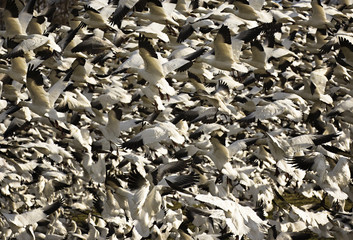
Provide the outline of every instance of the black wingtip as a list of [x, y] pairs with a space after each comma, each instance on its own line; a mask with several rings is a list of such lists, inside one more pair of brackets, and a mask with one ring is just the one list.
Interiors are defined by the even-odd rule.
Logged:
[[256, 47], [259, 51], [263, 52], [264, 50], [264, 49], [260, 41], [259, 40], [255, 40], [251, 42], [251, 47]]
[[43, 212], [47, 215], [49, 215], [53, 213], [58, 209], [64, 204], [65, 200], [64, 198], [61, 198], [55, 202], [54, 203], [50, 205], [45, 207], [43, 210]]
[[180, 43], [184, 41], [189, 37], [190, 37], [195, 30], [191, 24], [189, 24], [184, 26], [183, 26], [180, 31], [177, 39], [177, 42]]
[[142, 48], [149, 52], [149, 54], [153, 57], [158, 59], [158, 57], [155, 50], [154, 49], [148, 38], [146, 37], [142, 34], [140, 34], [138, 40], [139, 49], [140, 48]]
[[133, 168], [130, 172], [128, 178], [128, 186], [130, 190], [135, 190], [140, 188], [146, 183], [146, 179], [140, 174], [136, 168]]
[[98, 13], [99, 15], [100, 12], [92, 7], [88, 5], [84, 5], [85, 12], [86, 11], [91, 11], [95, 13]]
[[123, 143], [121, 146], [123, 148], [135, 150], [138, 149], [138, 148], [143, 146], [144, 144], [142, 139], [136, 140], [132, 139], [128, 141]]
[[19, 13], [18, 8], [14, 0], [7, 0], [5, 8], [5, 10], [7, 10], [12, 14], [10, 15], [14, 18], [18, 18]]
[[224, 43], [229, 44], [231, 44], [231, 38], [230, 31], [228, 27], [229, 26], [223, 25], [222, 25], [218, 32], [218, 35], [221, 35], [223, 37], [224, 41]]
[[27, 72], [27, 78], [31, 78], [32, 79], [35, 81], [36, 85], [41, 86], [45, 85], [44, 84], [44, 80], [43, 75], [42, 75], [40, 70], [39, 69], [34, 67], [34, 65], [30, 64], [29, 64]]
[[121, 109], [120, 110], [119, 106], [115, 106], [112, 110], [114, 111], [116, 119], [121, 120], [122, 118], [122, 113], [123, 113]]

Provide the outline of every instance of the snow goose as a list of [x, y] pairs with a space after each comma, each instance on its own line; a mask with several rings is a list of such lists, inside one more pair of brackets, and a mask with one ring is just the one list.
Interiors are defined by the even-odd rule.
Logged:
[[337, 104], [327, 115], [327, 117], [334, 117], [339, 119], [342, 121], [349, 123], [353, 123], [352, 113], [353, 107], [353, 99], [352, 97], [348, 97]]
[[82, 86], [87, 84], [91, 84], [95, 85], [97, 83], [95, 79], [92, 77], [90, 77], [90, 74], [93, 68], [93, 66], [90, 61], [88, 61], [83, 57], [79, 57], [74, 60], [74, 61], [71, 66], [73, 70], [71, 77], [71, 79], [74, 83], [75, 86]]
[[268, 57], [263, 46], [261, 42], [257, 40], [255, 40], [251, 42], [251, 48], [252, 56], [251, 60], [245, 62], [247, 62], [247, 63], [255, 68], [254, 71], [255, 74], [265, 74], [269, 69], [269, 72], [271, 67], [267, 60], [269, 58]]
[[203, 19], [196, 19], [193, 21], [189, 20], [189, 23], [183, 26], [180, 31], [177, 40], [177, 42], [180, 43], [184, 41], [188, 38], [196, 31], [200, 31], [203, 27], [207, 27], [210, 28], [214, 26], [214, 24], [212, 20], [208, 19]]
[[176, 26], [179, 26], [179, 23], [174, 20], [171, 16], [172, 14], [173, 16], [172, 11], [167, 11], [171, 9], [165, 7], [166, 3], [159, 0], [148, 0], [146, 1], [146, 5], [149, 9], [149, 13], [143, 12], [138, 12], [134, 11], [133, 16], [137, 17], [140, 19], [145, 19], [162, 24], [168, 24]]
[[57, 111], [66, 112], [67, 110], [68, 109], [72, 111], [89, 114], [90, 116], [94, 116], [94, 113], [91, 108], [91, 102], [84, 93], [81, 93], [81, 91], [75, 87], [74, 88], [73, 84], [69, 84], [64, 90], [62, 94], [63, 97], [56, 108]]
[[332, 23], [327, 20], [325, 10], [321, 2], [321, 0], [312, 0], [311, 2], [312, 10], [312, 14], [309, 19], [305, 24], [317, 28], [323, 28], [334, 27], [333, 23]]
[[[159, 212], [162, 204], [162, 199], [159, 187], [151, 184], [136, 168], [129, 172], [128, 186], [132, 194], [129, 197], [129, 204], [131, 211], [131, 217], [135, 220], [136, 228], [137, 232], [143, 237], [147, 237], [150, 233], [149, 229], [154, 220], [154, 216]], [[143, 174], [146, 175], [146, 173]]]
[[6, 30], [4, 34], [2, 31], [0, 35], [2, 35], [8, 38], [11, 38], [15, 36], [26, 36], [26, 30], [28, 25], [30, 21], [33, 16], [33, 10], [35, 2], [35, 0], [28, 1], [26, 5], [22, 10], [20, 13], [16, 4], [15, 0], [7, 0], [6, 3], [4, 14], [4, 18], [5, 28]]
[[225, 218], [223, 219], [230, 230], [233, 234], [240, 237], [247, 236], [252, 239], [262, 239], [265, 237], [265, 233], [266, 221], [262, 220], [253, 209], [248, 206], [244, 206], [240, 204], [238, 200], [224, 199], [217, 196], [208, 195], [204, 194], [198, 194], [195, 199], [210, 206], [216, 207], [224, 211]]
[[70, 50], [74, 53], [79, 52], [86, 52], [89, 54], [98, 54], [103, 52], [107, 50], [112, 50], [117, 51], [117, 47], [107, 39], [104, 39], [103, 36], [104, 32], [103, 31], [99, 29], [95, 29], [93, 33], [93, 36], [92, 34], [88, 34], [83, 37], [85, 38], [82, 38], [82, 42], [78, 44]]
[[42, 12], [38, 14], [34, 14], [32, 18], [27, 27], [27, 34], [36, 34], [43, 35], [47, 30], [56, 10], [56, 6], [55, 3], [50, 3]]
[[7, 74], [9, 77], [18, 82], [23, 84], [24, 83], [25, 83], [27, 72], [27, 64], [26, 60], [24, 56], [24, 52], [23, 51], [19, 51], [17, 54], [12, 56], [10, 60], [11, 64], [11, 66], [10, 67], [6, 66], [7, 67], [0, 65], [0, 72], [3, 73]]
[[353, 69], [353, 45], [348, 39], [343, 37], [339, 37], [340, 53], [336, 58], [336, 61], [341, 65], [351, 70]]
[[237, 16], [243, 19], [253, 21], [268, 22], [272, 22], [273, 16], [272, 18], [272, 14], [269, 13], [261, 10], [263, 5], [264, 1], [258, 0], [254, 1], [242, 0], [233, 0], [235, 1], [231, 1], [237, 9], [234, 13]]
[[337, 160], [331, 159], [331, 164], [335, 166], [331, 170], [325, 158], [322, 154], [316, 154], [316, 156], [298, 156], [293, 158], [292, 162], [295, 167], [305, 170], [311, 170], [316, 172], [316, 175], [312, 177], [323, 190], [328, 193], [331, 198], [332, 202], [339, 200], [343, 202], [348, 198], [349, 188], [349, 183], [351, 176], [350, 168], [349, 167], [349, 163], [346, 157], [341, 157]]
[[[137, 5], [141, 5], [142, 2], [138, 0], [126, 0], [122, 1], [119, 1], [116, 9], [112, 15], [111, 16], [111, 23], [116, 24], [120, 29], [124, 18], [137, 3]], [[138, 6], [136, 7], [139, 9], [142, 7]]]
[[237, 120], [240, 121], [247, 121], [251, 120], [252, 121], [256, 119], [257, 120], [263, 120], [268, 119], [281, 115], [286, 114], [286, 118], [287, 117], [292, 120], [298, 122], [302, 119], [302, 112], [298, 110], [295, 104], [291, 100], [287, 99], [282, 99], [284, 100], [278, 100], [264, 105], [260, 104], [256, 106], [256, 110], [244, 118]]
[[160, 154], [167, 154], [167, 149], [162, 146], [161, 143], [166, 142], [170, 143], [173, 142], [177, 144], [182, 144], [185, 140], [183, 136], [179, 134], [178, 130], [175, 125], [169, 122], [161, 122], [156, 125], [146, 129], [137, 134], [132, 138], [122, 144], [122, 148], [138, 149], [140, 147], [146, 146], [152, 149], [152, 150], [156, 150]]
[[229, 95], [229, 89], [228, 85], [224, 82], [219, 80], [217, 88], [212, 92], [210, 93], [206, 92], [208, 91], [203, 92], [199, 92], [195, 95], [201, 99], [204, 99], [217, 108], [220, 112], [224, 112], [230, 115], [231, 115], [231, 111], [227, 106], [227, 95]]
[[304, 99], [308, 101], [312, 101], [316, 102], [320, 101], [327, 104], [332, 104], [333, 100], [331, 96], [327, 94], [325, 94], [326, 89], [326, 85], [328, 81], [327, 77], [324, 75], [326, 71], [326, 69], [322, 69], [318, 68], [320, 69], [316, 69], [311, 72], [309, 77], [304, 77], [304, 87], [303, 89], [295, 90], [289, 88], [285, 88], [285, 92], [295, 93], [296, 94], [300, 96]]
[[21, 214], [13, 214], [2, 212], [1, 214], [3, 215], [13, 231], [13, 234], [16, 234], [21, 228], [23, 229], [30, 225], [34, 225], [38, 223], [40, 220], [44, 219], [49, 215], [53, 213], [59, 209], [63, 204], [64, 199], [59, 199], [59, 200], [53, 203], [42, 208], [38, 208]]
[[[155, 93], [159, 91], [161, 94], [165, 94], [169, 96], [172, 96], [176, 94], [176, 90], [171, 86], [169, 84], [165, 78], [165, 75], [173, 70], [178, 68], [190, 62], [184, 59], [174, 59], [162, 65], [161, 61], [155, 51], [153, 47], [147, 38], [141, 35], [140, 34], [139, 41], [139, 54], [143, 60], [144, 68], [137, 70], [140, 77], [148, 82], [149, 84], [145, 89], [151, 92], [149, 99], [153, 99], [155, 98], [150, 96], [157, 96]], [[161, 107], [159, 103], [158, 106]]]
[[[15, 48], [3, 56], [1, 57], [6, 58], [10, 58], [13, 56], [17, 56], [23, 54], [27, 56], [31, 56], [30, 52], [38, 50], [37, 51], [37, 52], [41, 49], [46, 48], [50, 48], [54, 50], [60, 54], [61, 50], [60, 46], [56, 44], [52, 35], [46, 36], [41, 35], [37, 34], [30, 34], [32, 35], [27, 35], [25, 39], [18, 38], [22, 41], [15, 46]], [[17, 41], [17, 37], [14, 37], [13, 40]]]
[[118, 106], [114, 106], [108, 113], [108, 121], [106, 125], [104, 127], [102, 126], [99, 127], [103, 135], [110, 144], [117, 144], [121, 142], [120, 138], [119, 140], [120, 134], [120, 123], [122, 119], [122, 111]]
[[185, 120], [191, 123], [199, 122], [200, 121], [204, 123], [213, 123], [217, 121], [217, 115], [218, 109], [214, 107], [196, 106], [196, 107], [186, 111], [181, 111], [180, 113], [176, 114], [175, 118], [172, 121], [172, 123], [176, 124], [181, 120]]
[[77, 16], [73, 19], [75, 20], [84, 22], [89, 28], [93, 28], [93, 29], [97, 28], [104, 29], [112, 29], [112, 26], [109, 24], [108, 19], [110, 15], [114, 12], [114, 9], [112, 5], [106, 5], [99, 10], [99, 11], [93, 7], [89, 5], [84, 5], [84, 16]]
[[214, 55], [209, 54], [201, 56], [199, 60], [204, 62], [212, 66], [222, 70], [231, 71], [248, 72], [248, 69], [243, 65], [236, 62], [233, 52], [230, 32], [228, 26], [222, 25], [217, 34], [214, 40]]
[[210, 141], [213, 147], [212, 151], [209, 155], [211, 159], [214, 163], [216, 167], [219, 171], [227, 176], [231, 179], [233, 180], [237, 178], [238, 174], [237, 170], [233, 168], [229, 160], [230, 160], [229, 150], [228, 149], [225, 145], [225, 140], [227, 133], [223, 133], [222, 131], [217, 130], [213, 132], [212, 131]]
[[52, 86], [51, 87], [48, 92], [44, 90], [44, 77], [41, 73], [39, 69], [34, 69], [32, 64], [28, 68], [26, 85], [31, 97], [32, 102], [23, 101], [18, 104], [21, 106], [27, 106], [32, 112], [37, 114], [41, 116], [45, 116], [57, 120], [65, 121], [65, 114], [58, 113], [54, 108], [54, 105], [57, 99], [66, 87], [69, 81], [72, 71]]
[[61, 47], [62, 51], [62, 56], [65, 57], [84, 57], [86, 56], [79, 52], [75, 53], [74, 54], [71, 50], [81, 42], [81, 41], [77, 35], [78, 33], [85, 25], [82, 21], [77, 27], [66, 32], [66, 34], [61, 41], [57, 44]]

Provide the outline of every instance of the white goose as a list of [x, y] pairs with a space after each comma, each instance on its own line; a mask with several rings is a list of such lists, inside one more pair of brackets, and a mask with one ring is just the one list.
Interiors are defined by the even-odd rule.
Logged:
[[6, 3], [3, 19], [5, 24], [5, 27], [6, 31], [4, 31], [0, 32], [0, 36], [1, 35], [7, 38], [11, 38], [15, 36], [25, 36], [27, 35], [26, 30], [29, 23], [33, 16], [33, 11], [35, 0], [28, 1], [26, 5], [22, 10], [20, 13], [16, 4], [15, 0], [7, 0]]
[[272, 22], [272, 14], [269, 13], [261, 10], [263, 5], [265, 1], [263, 0], [234, 0], [233, 2], [234, 6], [238, 9], [233, 13], [237, 16], [243, 19], [253, 21], [268, 22]]
[[226, 175], [231, 179], [233, 180], [237, 178], [239, 176], [237, 170], [233, 168], [230, 162], [230, 156], [228, 148], [224, 145], [225, 138], [226, 134], [221, 131], [217, 130], [211, 133], [210, 143], [211, 141], [213, 148], [213, 149], [211, 153], [209, 155], [211, 159], [214, 163], [217, 169], [221, 172]]
[[27, 70], [27, 63], [22, 50], [15, 55], [10, 58], [11, 66], [9, 67], [0, 65], [0, 72], [3, 73], [7, 74], [9, 77], [18, 82], [23, 84], [26, 80]]
[[167, 149], [160, 144], [164, 142], [180, 144], [184, 143], [185, 139], [178, 131], [175, 125], [169, 122], [161, 122], [156, 125], [152, 127], [144, 129], [144, 130], [137, 134], [132, 138], [122, 144], [122, 148], [139, 149], [137, 148], [146, 146], [156, 151], [160, 154], [167, 154]]
[[47, 206], [40, 208], [35, 209], [21, 214], [13, 214], [2, 212], [1, 214], [3, 215], [13, 231], [13, 234], [24, 231], [27, 226], [37, 224], [40, 220], [44, 219], [49, 215], [53, 213], [61, 207], [63, 203], [63, 199], [61, 199]]
[[148, 0], [147, 2], [146, 0], [146, 5], [149, 9], [149, 13], [143, 12], [134, 12], [134, 16], [138, 17], [139, 19], [143, 19], [163, 24], [170, 24], [175, 26], [179, 26], [179, 23], [177, 22], [171, 17], [173, 8], [170, 12], [166, 10], [171, 10], [165, 7], [166, 3], [163, 2], [159, 0]]
[[27, 74], [27, 80], [26, 85], [29, 92], [32, 101], [30, 102], [23, 101], [18, 104], [21, 106], [27, 106], [33, 113], [53, 119], [63, 121], [65, 121], [66, 115], [58, 112], [54, 109], [54, 105], [57, 99], [68, 84], [72, 71], [67, 75], [61, 79], [52, 86], [51, 87], [48, 92], [44, 90], [44, 77], [41, 73], [39, 69], [33, 69], [33, 65], [30, 65]]
[[244, 65], [237, 63], [236, 58], [233, 54], [232, 44], [231, 39], [229, 28], [224, 25], [219, 29], [214, 41], [214, 55], [210, 54], [201, 56], [199, 60], [219, 69], [229, 71], [237, 71], [246, 73], [248, 70]]
[[121, 143], [120, 134], [120, 123], [122, 119], [122, 111], [118, 106], [114, 106], [108, 113], [108, 121], [106, 125], [104, 126], [98, 126], [101, 131], [103, 135], [108, 142], [110, 144], [106, 144], [104, 140], [102, 144], [105, 144], [103, 149], [110, 150], [110, 147], [118, 144]]
[[108, 5], [106, 0], [105, 5], [101, 5], [105, 7], [103, 7], [99, 10], [98, 10], [91, 6], [87, 5], [84, 6], [85, 14], [84, 16], [77, 16], [73, 19], [75, 20], [84, 22], [89, 28], [112, 29], [112, 26], [110, 25], [108, 20], [109, 16], [111, 16], [114, 11], [114, 9], [112, 5]]

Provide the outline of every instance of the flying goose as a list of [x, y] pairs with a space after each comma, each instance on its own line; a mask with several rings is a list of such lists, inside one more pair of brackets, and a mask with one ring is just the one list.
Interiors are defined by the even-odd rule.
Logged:
[[230, 162], [230, 157], [228, 148], [225, 145], [225, 140], [227, 133], [223, 133], [222, 131], [216, 130], [210, 134], [211, 136], [210, 141], [213, 147], [212, 151], [213, 152], [209, 153], [209, 156], [218, 170], [233, 180], [237, 178], [238, 177], [238, 173], [236, 169], [232, 167], [231, 163]]
[[62, 98], [58, 105], [54, 108], [58, 111], [66, 112], [68, 109], [72, 111], [89, 114], [90, 116], [94, 116], [94, 113], [91, 108], [91, 101], [85, 95], [85, 93], [82, 93], [71, 84], [69, 84], [64, 90], [62, 94]]
[[25, 83], [26, 79], [27, 71], [27, 62], [24, 56], [24, 52], [23, 51], [19, 51], [14, 55], [10, 58], [11, 67], [7, 66], [0, 65], [0, 72], [3, 73], [7, 74], [10, 78], [22, 84]]
[[[186, 165], [182, 163], [184, 161], [177, 161], [155, 169], [152, 173], [148, 172], [141, 172], [135, 167], [130, 171], [128, 181], [128, 186], [131, 192], [128, 195], [128, 200], [131, 211], [132, 218], [135, 220], [137, 232], [143, 236], [148, 236], [150, 233], [150, 228], [156, 215], [161, 209], [163, 201], [164, 201], [161, 195], [163, 190], [167, 185], [154, 184], [153, 182], [156, 182], [166, 174], [179, 172], [185, 169]], [[189, 175], [172, 176], [164, 178], [168, 184], [175, 186], [182, 191], [182, 189], [193, 185], [197, 182], [197, 177], [193, 174]], [[155, 176], [153, 181], [151, 176]]]
[[33, 10], [35, 2], [35, 0], [29, 0], [20, 13], [16, 4], [15, 0], [6, 0], [6, 4], [3, 18], [4, 17], [5, 28], [6, 30], [4, 34], [2, 31], [0, 35], [6, 36], [4, 37], [11, 38], [17, 36], [21, 36], [25, 37], [27, 34], [26, 30], [29, 23], [33, 16]]
[[74, 17], [74, 20], [84, 22], [89, 28], [110, 29], [115, 29], [109, 24], [108, 19], [113, 12], [114, 12], [114, 7], [113, 9], [112, 5], [107, 5], [98, 10], [93, 7], [89, 5], [84, 5], [84, 16], [78, 16]]
[[62, 56], [65, 57], [86, 57], [81, 53], [80, 55], [80, 52], [73, 53], [71, 50], [81, 42], [79, 39], [79, 37], [77, 35], [80, 30], [85, 26], [86, 26], [82, 21], [77, 27], [68, 31], [67, 33], [59, 43], [58, 41], [58, 44], [62, 50]]
[[230, 2], [238, 9], [233, 13], [237, 16], [243, 19], [248, 20], [264, 22], [272, 22], [273, 16], [272, 18], [272, 14], [269, 13], [261, 10], [264, 1], [258, 1], [239, 0], [235, 0]]
[[326, 162], [326, 158], [321, 154], [315, 154], [317, 155], [303, 156], [298, 156], [289, 161], [296, 167], [305, 170], [310, 170], [316, 172], [316, 176], [313, 177], [316, 181], [319, 186], [333, 198], [332, 201], [337, 200], [344, 200], [348, 198], [347, 192], [350, 190], [347, 187], [351, 177], [351, 173], [349, 167], [349, 163], [346, 157], [341, 157], [333, 163], [332, 162], [333, 168], [330, 169], [330, 166]]
[[27, 27], [27, 34], [31, 35], [32, 34], [38, 34], [42, 35], [46, 32], [49, 27], [50, 26], [48, 26], [53, 18], [54, 15], [57, 8], [55, 3], [50, 3], [42, 12], [38, 14], [34, 14]]
[[202, 31], [200, 30], [204, 27], [212, 28], [214, 24], [212, 20], [208, 19], [196, 19], [192, 22], [190, 22], [183, 26], [180, 31], [177, 40], [177, 42], [180, 43], [184, 41], [188, 38], [196, 31]]
[[231, 110], [227, 107], [226, 103], [227, 99], [227, 95], [229, 95], [229, 90], [230, 92], [228, 85], [224, 82], [220, 80], [217, 87], [213, 92], [209, 93], [206, 91], [201, 91], [197, 93], [195, 97], [199, 97], [200, 99], [204, 99], [212, 105], [216, 107], [220, 112], [224, 112], [230, 115], [231, 114]]
[[161, 154], [166, 154], [167, 152], [165, 148], [161, 144], [162, 142], [181, 144], [185, 141], [184, 137], [179, 133], [175, 125], [169, 122], [161, 122], [156, 125], [152, 127], [143, 130], [132, 138], [122, 144], [122, 148], [137, 149], [145, 146], [157, 151]]
[[333, 27], [333, 23], [332, 23], [327, 20], [325, 11], [324, 7], [321, 2], [321, 0], [312, 0], [311, 2], [312, 10], [312, 14], [309, 19], [305, 24], [317, 28], [328, 28]]
[[12, 214], [3, 212], [1, 213], [9, 224], [14, 233], [16, 233], [19, 229], [24, 228], [25, 228], [30, 225], [34, 225], [38, 223], [40, 221], [44, 219], [49, 215], [53, 213], [60, 208], [63, 204], [64, 199], [59, 199], [53, 203], [44, 207], [35, 209], [21, 214]]
[[247, 116], [243, 118], [238, 120], [239, 121], [244, 121], [263, 120], [278, 116], [283, 114], [290, 119], [298, 122], [301, 120], [302, 116], [302, 112], [298, 110], [296, 106], [291, 99], [282, 99], [282, 100], [278, 100], [270, 103], [266, 103], [262, 106], [263, 103], [257, 105], [255, 111], [251, 113]]
[[148, 13], [144, 12], [139, 12], [135, 11], [132, 16], [138, 17], [143, 20], [146, 19], [150, 21], [155, 22], [162, 24], [168, 24], [176, 26], [179, 26], [179, 23], [174, 20], [171, 16], [173, 15], [172, 11], [168, 11], [166, 10], [170, 10], [165, 7], [166, 3], [164, 1], [163, 3], [159, 0], [149, 0], [145, 1], [147, 7], [148, 7], [149, 11]]
[[327, 117], [334, 117], [340, 119], [340, 120], [348, 123], [352, 123], [353, 122], [353, 118], [352, 112], [353, 108], [352, 103], [353, 105], [353, 99], [352, 97], [348, 97], [340, 101], [329, 113], [328, 111]]
[[58, 112], [54, 109], [54, 105], [57, 99], [68, 84], [72, 71], [70, 72], [64, 77], [59, 81], [52, 85], [48, 92], [44, 90], [44, 77], [41, 73], [39, 69], [34, 69], [32, 64], [28, 68], [26, 85], [31, 97], [32, 102], [23, 101], [18, 104], [21, 106], [27, 106], [32, 112], [37, 114], [41, 116], [45, 116], [57, 120], [65, 121], [65, 115]]
[[190, 62], [184, 59], [174, 59], [162, 65], [161, 61], [155, 51], [153, 47], [147, 38], [140, 34], [139, 41], [139, 55], [143, 60], [144, 66], [143, 70], [138, 68], [138, 74], [142, 79], [146, 80], [149, 84], [145, 89], [145, 95], [147, 95], [150, 100], [154, 101], [158, 101], [157, 104], [158, 107], [161, 111], [163, 109], [163, 105], [158, 98], [158, 92], [165, 95], [172, 96], [176, 94], [175, 88], [171, 87], [165, 78], [166, 74]]
[[83, 37], [81, 42], [71, 49], [71, 52], [75, 53], [78, 52], [86, 52], [89, 54], [99, 54], [107, 50], [112, 50], [117, 51], [117, 47], [107, 39], [103, 38], [104, 33], [103, 31], [99, 29], [95, 29], [93, 32], [93, 36], [92, 34], [88, 34]]
[[338, 37], [339, 40], [340, 52], [336, 58], [336, 61], [341, 65], [349, 69], [353, 69], [353, 46], [352, 42], [349, 41], [349, 39], [342, 37]]
[[217, 196], [213, 196], [209, 194], [198, 194], [195, 198], [196, 200], [206, 204], [212, 209], [216, 207], [224, 211], [226, 217], [225, 221], [227, 226], [234, 235], [241, 237], [246, 235], [254, 239], [263, 239], [265, 236], [264, 229], [261, 228], [265, 225], [265, 221], [261, 219], [253, 209], [248, 206], [243, 206], [236, 200], [227, 199], [223, 199]]
[[62, 51], [62, 50], [59, 45], [56, 44], [52, 36], [51, 35], [47, 36], [45, 36], [37, 34], [32, 34], [25, 37], [27, 38], [23, 40], [19, 43], [18, 43], [16, 47], [6, 54], [1, 57], [6, 58], [10, 58], [13, 56], [17, 56], [22, 54], [26, 54], [26, 56], [30, 56], [30, 52], [35, 51], [39, 51], [40, 48], [50, 48], [54, 50], [59, 53]]
[[[109, 143], [109, 146], [114, 145], [121, 143], [121, 139], [119, 139], [120, 135], [120, 123], [122, 119], [122, 111], [116, 104], [108, 113], [108, 120], [107, 124], [103, 127], [104, 126], [98, 126], [101, 131], [103, 135]], [[111, 148], [110, 147], [107, 149], [109, 150]]]
[[309, 77], [306, 77], [302, 80], [304, 80], [304, 86], [303, 88], [298, 90], [294, 90], [289, 88], [285, 88], [285, 92], [295, 93], [296, 94], [300, 96], [304, 99], [308, 101], [320, 102], [320, 101], [327, 104], [332, 104], [333, 100], [331, 96], [327, 94], [325, 94], [326, 90], [326, 85], [328, 81], [327, 77], [324, 74], [326, 69], [322, 69], [318, 68], [319, 69], [316, 69], [311, 72]]
[[263, 46], [261, 42], [257, 40], [255, 40], [251, 42], [251, 48], [252, 56], [251, 60], [245, 62], [247, 62], [247, 63], [255, 68], [254, 71], [255, 74], [260, 74], [266, 72], [268, 71], [266, 70], [270, 70], [270, 65], [267, 61], [268, 57]]
[[244, 65], [237, 63], [237, 62], [233, 54], [231, 37], [229, 27], [222, 25], [217, 34], [214, 40], [214, 55], [210, 54], [201, 56], [199, 60], [219, 69], [229, 71], [237, 71], [246, 73], [248, 70]]

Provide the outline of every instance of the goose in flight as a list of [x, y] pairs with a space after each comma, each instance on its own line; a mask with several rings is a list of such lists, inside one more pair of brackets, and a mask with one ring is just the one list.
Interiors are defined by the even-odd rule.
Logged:
[[174, 176], [165, 176], [168, 174], [181, 172], [188, 166], [188, 162], [184, 161], [175, 161], [167, 164], [163, 164], [151, 171], [144, 171], [143, 169], [134, 167], [130, 172], [128, 178], [128, 186], [130, 191], [126, 192], [125, 194], [128, 199], [131, 215], [135, 222], [138, 233], [144, 237], [148, 236], [150, 233], [150, 229], [156, 215], [160, 212], [163, 202], [162, 194], [164, 189], [171, 187], [169, 186], [176, 187], [179, 191], [184, 191], [183, 188], [189, 187], [195, 184], [198, 180], [198, 176], [194, 174]]
[[33, 65], [29, 65], [27, 73], [27, 77], [26, 84], [28, 90], [30, 94], [31, 102], [23, 101], [19, 103], [17, 107], [27, 106], [32, 112], [41, 116], [49, 117], [51, 119], [65, 121], [66, 115], [58, 112], [54, 109], [54, 105], [57, 99], [69, 83], [72, 72], [71, 70], [68, 74], [53, 85], [51, 87], [47, 93], [44, 88], [44, 77], [38, 68], [34, 69]]
[[15, 0], [6, 0], [6, 4], [3, 19], [5, 26], [5, 32], [1, 31], [0, 34], [1, 35], [7, 38], [12, 38], [16, 36], [20, 36], [25, 37], [27, 34], [26, 30], [29, 23], [33, 16], [33, 11], [35, 3], [35, 0], [33, 0], [27, 1], [27, 3], [20, 13], [19, 10], [16, 4]]
[[252, 1], [250, 0], [233, 0], [235, 1], [230, 1], [233, 3], [237, 10], [236, 9], [233, 13], [237, 16], [243, 19], [253, 21], [258, 21], [268, 23], [268, 22], [272, 22], [273, 19], [272, 14], [261, 10], [263, 5], [265, 1], [259, 0]]
[[109, 24], [109, 20], [108, 19], [114, 11], [114, 9], [112, 5], [107, 5], [98, 10], [93, 7], [89, 5], [84, 5], [84, 16], [79, 15], [75, 17], [74, 16], [74, 20], [83, 22], [90, 28], [92, 28], [97, 29], [95, 28], [104, 29], [111, 29], [116, 30]]
[[10, 61], [11, 64], [10, 67], [6, 66], [0, 65], [0, 73], [4, 73], [14, 80], [22, 84], [26, 83], [27, 67], [28, 69], [26, 60], [24, 56], [24, 52], [22, 51], [18, 51], [17, 53], [11, 56]]
[[228, 177], [233, 180], [237, 178], [238, 174], [237, 170], [233, 168], [230, 162], [230, 156], [228, 148], [225, 145], [225, 140], [227, 133], [227, 132], [224, 133], [218, 129], [210, 134], [211, 136], [210, 141], [213, 147], [212, 151], [209, 155], [211, 159], [214, 163], [217, 169]]
[[160, 144], [164, 142], [180, 144], [184, 143], [185, 139], [178, 131], [175, 125], [169, 122], [161, 122], [156, 125], [152, 127], [147, 128], [137, 134], [129, 140], [123, 143], [122, 146], [124, 148], [135, 149], [146, 146], [152, 149], [157, 151], [161, 154], [167, 154], [167, 149]]
[[116, 104], [108, 113], [108, 121], [106, 125], [104, 126], [98, 126], [101, 131], [103, 135], [108, 142], [110, 144], [105, 144], [109, 146], [109, 147], [104, 146], [103, 150], [104, 149], [105, 149], [109, 150], [112, 145], [116, 145], [120, 143], [121, 143], [121, 139], [119, 139], [120, 135], [120, 125], [122, 118], [122, 110]]
[[[54, 50], [59, 53], [63, 50], [61, 48], [58, 44], [56, 44], [52, 36], [51, 35], [47, 36], [45, 36], [37, 34], [32, 34], [27, 36], [26, 35], [26, 39], [24, 39], [19, 43], [18, 43], [16, 47], [6, 54], [1, 57], [5, 58], [9, 58], [23, 54], [27, 56], [31, 56], [30, 52], [35, 51], [41, 48], [50, 48]], [[16, 37], [13, 39], [17, 39]]]
[[245, 73], [249, 71], [244, 65], [237, 63], [235, 56], [233, 55], [232, 42], [229, 28], [225, 25], [222, 25], [217, 34], [214, 40], [214, 55], [210, 54], [201, 56], [199, 60], [219, 69], [229, 71], [237, 71]]
[[335, 58], [337, 62], [338, 63], [344, 67], [345, 67], [351, 70], [353, 69], [353, 46], [352, 42], [348, 39], [343, 37], [338, 37], [340, 51], [337, 57]]
[[201, 91], [195, 95], [201, 98], [199, 99], [204, 99], [217, 108], [219, 111], [224, 112], [230, 115], [231, 115], [231, 111], [227, 106], [227, 95], [229, 95], [229, 88], [227, 84], [221, 80], [221, 81], [218, 82], [218, 86], [217, 87], [213, 92], [209, 93], [206, 91]]
[[35, 209], [21, 214], [16, 214], [6, 213], [3, 211], [0, 213], [3, 215], [10, 226], [14, 234], [18, 232], [23, 232], [19, 230], [22, 229], [25, 231], [25, 228], [30, 225], [34, 225], [56, 211], [62, 206], [64, 201], [63, 199], [59, 199], [53, 203], [44, 207]]
[[325, 94], [326, 89], [326, 85], [328, 81], [327, 76], [326, 78], [325, 73], [326, 69], [321, 69], [319, 68], [312, 71], [309, 76], [303, 78], [304, 82], [304, 86], [303, 89], [295, 90], [294, 90], [290, 88], [285, 88], [284, 91], [296, 94], [300, 96], [304, 99], [308, 101], [319, 102], [321, 102], [332, 105], [333, 101], [332, 97], [328, 94]]
[[162, 63], [165, 59], [158, 56], [152, 45], [146, 36], [140, 35], [138, 44], [139, 48], [138, 52], [133, 53], [128, 60], [123, 63], [118, 69], [119, 71], [126, 68], [133, 72], [137, 72], [139, 77], [144, 80], [148, 82], [148, 85], [142, 89], [145, 96], [147, 96], [150, 101], [155, 102], [158, 109], [163, 111], [164, 107], [161, 98], [163, 98], [163, 95], [172, 96], [176, 94], [176, 90], [171, 86], [165, 78], [166, 74], [191, 62], [185, 59], [179, 58], [175, 59]]
[[89, 54], [99, 54], [104, 52], [108, 50], [112, 50], [116, 52], [118, 51], [117, 47], [111, 42], [107, 39], [103, 38], [104, 33], [101, 29], [96, 29], [92, 32], [95, 34], [89, 34], [85, 35], [82, 39], [82, 42], [78, 44], [74, 47], [71, 50], [72, 53], [82, 52], [86, 52]]
[[162, 24], [169, 24], [175, 26], [179, 26], [179, 23], [174, 20], [171, 16], [172, 16], [173, 9], [170, 9], [166, 7], [167, 3], [163, 2], [160, 0], [149, 0], [145, 1], [147, 7], [148, 7], [149, 11], [148, 13], [144, 12], [140, 12], [134, 11], [133, 16], [137, 17], [140, 19], [146, 19], [150, 21], [155, 22]]
[[305, 24], [317, 28], [329, 28], [334, 27], [333, 23], [327, 20], [325, 10], [323, 5], [322, 4], [321, 0], [311, 0], [312, 14], [309, 19]]

